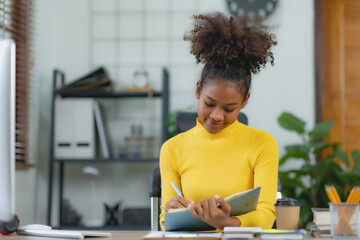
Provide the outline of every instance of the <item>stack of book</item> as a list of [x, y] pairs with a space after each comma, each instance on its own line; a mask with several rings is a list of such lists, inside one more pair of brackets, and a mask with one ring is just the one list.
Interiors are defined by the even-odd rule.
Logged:
[[306, 239], [306, 232], [304, 229], [292, 230], [271, 229], [270, 229], [266, 230], [264, 230], [256, 234], [257, 235], [260, 237], [260, 240], [302, 240]]
[[60, 95], [63, 93], [73, 92], [88, 91], [94, 92], [95, 91], [112, 91], [112, 83], [107, 73], [104, 68], [105, 67], [100, 67], [83, 76], [74, 80], [70, 83], [63, 86], [58, 89], [57, 91]]
[[313, 213], [313, 222], [315, 226], [314, 229], [315, 227], [314, 231], [318, 231], [316, 232], [321, 233], [327, 234], [325, 233], [330, 233], [330, 213], [329, 208], [311, 208], [311, 209]]

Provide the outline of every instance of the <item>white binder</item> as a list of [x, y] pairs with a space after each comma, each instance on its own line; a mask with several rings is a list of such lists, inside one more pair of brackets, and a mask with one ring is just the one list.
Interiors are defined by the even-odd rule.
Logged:
[[85, 99], [83, 100], [77, 99], [74, 104], [75, 110], [74, 108], [75, 113], [74, 128], [74, 158], [95, 158], [95, 138], [93, 108], [94, 101], [91, 99]]
[[95, 158], [95, 135], [94, 128], [93, 105], [93, 99], [68, 99], [56, 99], [55, 104], [55, 143], [54, 150], [55, 158], [63, 158], [67, 159], [72, 158], [78, 159], [85, 158]]
[[94, 115], [95, 119], [96, 127], [98, 134], [100, 142], [101, 151], [103, 159], [104, 158], [108, 158], [110, 157], [108, 141], [107, 133], [105, 127], [103, 118], [99, 103], [96, 101], [94, 101]]
[[73, 139], [73, 129], [72, 131], [73, 125], [73, 102], [68, 99], [56, 99], [55, 104], [55, 129], [54, 154], [56, 158], [74, 158]]

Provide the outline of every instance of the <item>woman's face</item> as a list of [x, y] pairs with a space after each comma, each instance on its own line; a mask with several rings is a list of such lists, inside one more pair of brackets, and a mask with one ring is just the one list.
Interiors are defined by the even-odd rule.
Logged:
[[249, 97], [249, 93], [245, 98], [240, 92], [236, 83], [230, 81], [218, 80], [207, 79], [205, 83], [201, 88], [199, 80], [197, 83], [196, 90], [196, 98], [199, 100], [198, 105], [198, 115], [200, 121], [208, 132], [213, 134], [218, 133], [225, 128], [233, 123], [237, 118], [241, 109], [244, 108]]

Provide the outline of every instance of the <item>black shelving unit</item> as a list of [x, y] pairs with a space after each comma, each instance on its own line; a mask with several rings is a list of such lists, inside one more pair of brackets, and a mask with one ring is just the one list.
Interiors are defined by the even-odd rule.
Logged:
[[[72, 226], [63, 226], [61, 222], [62, 209], [64, 182], [64, 165], [74, 163], [97, 163], [101, 164], [116, 163], [144, 163], [157, 162], [159, 158], [111, 158], [103, 159], [105, 158], [82, 159], [57, 159], [54, 155], [54, 144], [55, 138], [54, 134], [55, 122], [54, 116], [55, 110], [55, 100], [57, 97], [66, 98], [124, 98], [149, 98], [149, 92], [102, 92], [88, 91], [76, 92], [76, 91], [64, 93], [58, 91], [59, 87], [65, 85], [65, 75], [62, 71], [54, 70], [53, 73], [53, 87], [52, 91], [51, 114], [50, 145], [49, 173], [48, 192], [48, 205], [47, 224], [51, 227], [52, 205], [52, 201], [54, 178], [54, 170], [55, 164], [59, 164], [59, 224], [58, 228], [64, 228], [68, 229]], [[165, 142], [167, 138], [167, 132], [166, 119], [169, 109], [169, 71], [164, 67], [162, 77], [162, 91], [153, 91], [152, 96], [153, 97], [162, 99], [161, 133], [161, 138], [162, 142]], [[139, 228], [139, 226], [119, 226], [119, 229], [134, 229]], [[82, 229], [86, 229], [85, 227], [81, 227]], [[147, 226], [150, 230], [150, 226]]]

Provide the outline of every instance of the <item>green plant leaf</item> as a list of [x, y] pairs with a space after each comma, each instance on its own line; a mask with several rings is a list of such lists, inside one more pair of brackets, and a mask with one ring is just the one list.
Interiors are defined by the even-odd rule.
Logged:
[[316, 155], [320, 154], [321, 152], [327, 148], [337, 146], [339, 146], [339, 143], [334, 143], [320, 142], [316, 142], [312, 144], [311, 145], [312, 149], [313, 149], [312, 153]]
[[321, 139], [325, 138], [325, 137], [329, 136], [330, 130], [333, 126], [334, 125], [334, 121], [331, 120], [331, 121], [321, 123], [317, 123], [312, 131], [309, 132], [309, 141], [310, 143], [314, 143]]
[[317, 188], [321, 187], [322, 185], [323, 187], [323, 182], [324, 176], [326, 172], [326, 170], [327, 169], [323, 168], [318, 170], [320, 171], [316, 174], [315, 179], [315, 183]]
[[302, 153], [301, 151], [295, 150], [294, 151], [290, 151], [285, 154], [285, 155], [280, 158], [279, 162], [279, 166], [281, 166], [289, 159], [293, 158], [298, 159], [302, 159], [307, 158], [307, 155]]
[[287, 153], [281, 157], [279, 161], [279, 166], [281, 166], [289, 159], [293, 157], [292, 154], [293, 153]]
[[360, 155], [359, 151], [355, 150], [354, 149], [351, 153], [352, 159], [353, 157], [354, 165], [353, 171], [359, 174], [360, 176]]
[[287, 150], [287, 155], [288, 155], [293, 158], [301, 158], [307, 160], [309, 159], [309, 150], [310, 150], [308, 146], [299, 144], [293, 144], [295, 145], [291, 145], [285, 146], [286, 152]]
[[316, 164], [304, 164], [301, 168], [302, 171], [307, 172], [312, 172], [317, 170], [322, 166], [320, 165], [324, 165], [320, 162]]
[[338, 175], [342, 181], [344, 185], [352, 186], [359, 185], [360, 183], [360, 176], [358, 172], [339, 172]]
[[334, 151], [334, 155], [345, 163], [348, 168], [349, 166], [349, 160], [347, 154], [339, 148], [335, 148]]
[[286, 129], [290, 131], [294, 131], [300, 134], [303, 134], [305, 131], [305, 122], [294, 115], [288, 112], [285, 112], [281, 114], [278, 119], [278, 123], [285, 129]]
[[176, 111], [169, 112], [166, 117], [166, 122], [167, 126], [174, 126], [175, 124], [175, 119], [177, 114], [181, 112], [181, 110], [174, 110]]
[[330, 173], [335, 173], [338, 168], [339, 170], [339, 166], [334, 162], [332, 158], [329, 158], [327, 161], [317, 162], [316, 166], [317, 164], [318, 168], [316, 170], [316, 174], [314, 174], [315, 180], [315, 184], [317, 189], [323, 189], [325, 184], [329, 184], [329, 179], [327, 178], [331, 177], [333, 179], [336, 177], [332, 176], [328, 176], [330, 171]]

